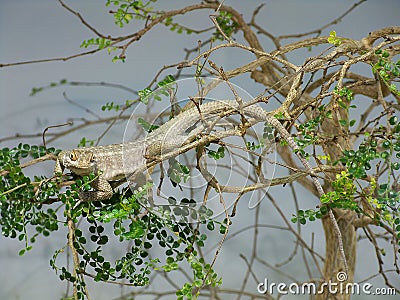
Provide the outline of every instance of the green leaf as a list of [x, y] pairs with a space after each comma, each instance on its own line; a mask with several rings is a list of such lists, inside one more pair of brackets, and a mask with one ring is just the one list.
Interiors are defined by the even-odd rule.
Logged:
[[398, 120], [397, 116], [392, 116], [389, 120], [389, 124], [393, 126], [394, 125], [398, 122]]
[[159, 126], [151, 124], [143, 119], [144, 118], [138, 118], [138, 124], [140, 124], [146, 132], [151, 132], [158, 128]]
[[128, 23], [131, 19], [132, 21], [132, 15], [130, 14], [125, 14], [124, 18]]

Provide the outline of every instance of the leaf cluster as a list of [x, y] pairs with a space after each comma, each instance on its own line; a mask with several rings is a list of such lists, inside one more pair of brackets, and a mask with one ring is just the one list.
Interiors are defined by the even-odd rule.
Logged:
[[[36, 159], [50, 153], [59, 153], [53, 148], [46, 149], [42, 146], [31, 145], [22, 143], [13, 149], [5, 148], [0, 150], [0, 171], [2, 174], [0, 184], [0, 220], [1, 232], [5, 237], [16, 238], [21, 241], [25, 241], [25, 248], [20, 251], [20, 255], [31, 249], [30, 243], [34, 243], [38, 235], [49, 236], [51, 231], [58, 231], [58, 223], [56, 211], [52, 208], [44, 209], [43, 204], [51, 197], [57, 196], [59, 192], [57, 186], [54, 182], [44, 180], [36, 177], [34, 182], [22, 172], [20, 160], [29, 157]], [[27, 228], [31, 226], [35, 229], [35, 233], [29, 233]], [[40, 190], [36, 188], [40, 182]]]

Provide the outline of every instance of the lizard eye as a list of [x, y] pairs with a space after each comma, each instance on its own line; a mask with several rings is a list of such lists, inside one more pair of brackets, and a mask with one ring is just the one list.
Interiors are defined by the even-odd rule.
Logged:
[[76, 161], [77, 160], [77, 156], [75, 152], [74, 151], [70, 153], [69, 157], [72, 161]]
[[90, 162], [94, 162], [95, 160], [95, 156], [93, 153], [90, 158]]

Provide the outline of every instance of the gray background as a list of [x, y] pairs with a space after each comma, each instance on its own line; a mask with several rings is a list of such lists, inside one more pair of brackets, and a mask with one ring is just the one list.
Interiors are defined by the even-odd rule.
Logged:
[[[126, 63], [111, 63], [111, 57], [105, 52], [64, 62], [55, 62], [0, 68], [0, 138], [13, 135], [17, 132], [23, 134], [40, 133], [45, 126], [62, 123], [69, 118], [82, 117], [83, 111], [67, 103], [61, 93], [66, 90], [68, 97], [95, 110], [108, 101], [122, 102], [126, 99], [132, 99], [133, 95], [115, 89], [75, 87], [64, 87], [47, 90], [32, 97], [28, 96], [33, 87], [45, 86], [52, 82], [65, 78], [72, 81], [103, 81], [123, 84], [136, 90], [143, 89], [161, 66], [181, 61], [184, 55], [183, 48], [194, 48], [199, 37], [193, 35], [189, 37], [172, 33], [159, 25], [154, 31], [129, 48]], [[62, 8], [56, 0], [0, 0], [0, 63], [5, 63], [66, 56], [82, 51], [79, 47], [82, 41], [94, 36], [74, 16]], [[58, 299], [65, 289], [65, 283], [60, 281], [50, 268], [49, 261], [55, 250], [64, 247], [66, 232], [64, 229], [48, 238], [40, 237], [32, 250], [21, 258], [17, 252], [24, 246], [18, 242], [0, 236], [0, 299]], [[313, 1], [280, 1], [268, 1], [258, 18], [258, 23], [275, 35], [303, 32], [317, 28], [340, 15], [352, 5], [354, 1], [325, 0]], [[328, 29], [323, 35], [334, 29], [340, 35], [356, 39], [366, 36], [370, 31], [392, 25], [399, 25], [400, 0], [377, 0], [364, 3], [341, 22]], [[240, 278], [234, 275], [245, 268], [242, 260], [238, 259], [238, 253], [248, 254], [249, 236], [240, 235], [234, 243], [227, 242], [217, 264], [220, 274], [225, 276], [225, 286], [239, 286]], [[105, 33], [117, 33], [121, 32], [107, 13], [108, 9], [99, 0], [75, 1], [71, 0], [65, 2], [79, 12], [97, 29]], [[292, 246], [292, 241], [281, 238], [278, 231], [260, 238], [260, 242], [267, 256], [280, 257], [282, 250]], [[226, 69], [246, 63], [251, 57], [237, 49], [218, 53], [214, 59]], [[370, 264], [371, 258], [374, 254], [368, 246], [359, 252], [357, 271], [358, 280], [376, 270], [376, 263]], [[96, 131], [101, 132], [105, 127], [70, 135], [54, 142], [53, 147], [74, 147], [83, 135], [95, 137]], [[205, 28], [212, 25], [208, 17], [209, 11], [178, 19], [193, 27]], [[226, 1], [227, 5], [233, 6], [243, 13], [246, 20], [250, 20], [252, 11], [263, 1]], [[118, 293], [118, 288], [108, 285], [96, 284], [96, 289], [91, 289], [93, 299], [107, 299]], [[323, 252], [323, 242], [321, 230], [318, 225], [313, 228], [304, 228], [309, 237], [312, 231], [316, 232], [317, 239], [316, 248]], [[159, 7], [166, 9], [183, 6], [191, 1], [160, 1]], [[104, 143], [122, 141], [123, 133], [114, 131], [105, 138]], [[239, 84], [253, 94], [258, 94], [259, 88], [250, 80]], [[48, 162], [34, 171], [50, 177], [53, 166]], [[262, 212], [269, 223], [273, 223], [276, 218], [266, 206]], [[298, 276], [304, 273], [301, 267], [294, 265], [289, 271]], [[17, 145], [19, 139], [0, 143], [1, 147]], [[247, 219], [245, 211], [242, 216], [242, 226], [248, 225], [246, 220], [252, 220], [250, 211]], [[302, 58], [292, 57], [295, 63], [302, 64]], [[133, 31], [128, 24], [122, 32]], [[38, 138], [26, 142], [41, 143]], [[270, 45], [265, 44], [264, 49], [268, 51]], [[377, 286], [383, 286], [381, 281], [377, 281]], [[309, 199], [310, 205], [315, 199]], [[294, 209], [289, 206], [289, 213]]]

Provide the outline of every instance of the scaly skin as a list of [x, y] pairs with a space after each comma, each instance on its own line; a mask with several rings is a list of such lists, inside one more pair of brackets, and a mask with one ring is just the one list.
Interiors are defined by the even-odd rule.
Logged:
[[[235, 100], [211, 101], [183, 112], [152, 132], [144, 139], [132, 142], [102, 146], [88, 147], [63, 151], [59, 153], [55, 168], [55, 174], [62, 173], [65, 167], [77, 175], [82, 176], [100, 172], [98, 176], [91, 184], [93, 191], [80, 192], [81, 201], [100, 201], [110, 198], [114, 192], [110, 182], [122, 180], [128, 176], [133, 179], [139, 172], [145, 168], [148, 157], [159, 155], [179, 148], [189, 137], [193, 137], [209, 128], [220, 118], [230, 114], [240, 114], [246, 118], [249, 123], [253, 125], [259, 122], [267, 122], [277, 129], [281, 136], [296, 153], [306, 170], [310, 175], [314, 174], [307, 160], [302, 157], [298, 151], [298, 147], [289, 133], [281, 123], [274, 116], [262, 109], [259, 105], [255, 104], [248, 106], [244, 102], [242, 107]], [[316, 177], [311, 177], [320, 195], [324, 193], [320, 183]]]

